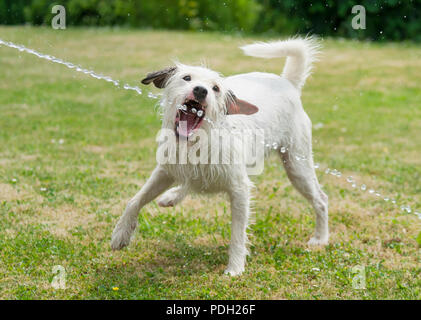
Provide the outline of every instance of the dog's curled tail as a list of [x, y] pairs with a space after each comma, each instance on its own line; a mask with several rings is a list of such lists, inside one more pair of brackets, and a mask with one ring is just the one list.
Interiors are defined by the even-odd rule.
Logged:
[[311, 73], [313, 62], [315, 62], [320, 51], [321, 46], [315, 37], [307, 37], [305, 38], [294, 38], [282, 41], [268, 42], [258, 42], [240, 47], [246, 55], [264, 58], [274, 58], [287, 57], [284, 69], [282, 75], [286, 78], [299, 90], [303, 87], [307, 78]]

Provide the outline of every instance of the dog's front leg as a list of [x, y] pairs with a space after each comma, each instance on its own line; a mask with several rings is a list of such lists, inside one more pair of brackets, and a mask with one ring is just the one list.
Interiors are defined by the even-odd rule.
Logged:
[[246, 231], [248, 224], [249, 214], [250, 210], [249, 205], [249, 191], [246, 185], [245, 186], [230, 192], [231, 207], [232, 215], [231, 236], [231, 240], [229, 250], [229, 262], [224, 274], [228, 274], [232, 276], [240, 275], [244, 271], [246, 259], [248, 252], [246, 247], [247, 237]]
[[120, 218], [114, 229], [112, 236], [111, 245], [112, 249], [118, 250], [128, 245], [130, 241], [132, 233], [136, 228], [138, 214], [142, 207], [154, 199], [169, 187], [174, 181], [171, 177], [169, 177], [165, 170], [159, 166], [154, 169], [154, 170], [151, 176], [140, 190], [129, 202], [124, 213]]

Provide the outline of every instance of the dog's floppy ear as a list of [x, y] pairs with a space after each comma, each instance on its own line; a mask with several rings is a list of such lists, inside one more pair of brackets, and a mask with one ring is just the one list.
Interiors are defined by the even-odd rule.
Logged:
[[227, 113], [228, 115], [237, 114], [241, 114], [250, 115], [255, 113], [259, 111], [258, 107], [244, 100], [238, 99], [235, 95], [231, 90], [229, 90], [227, 96], [227, 101], [226, 105], [227, 109]]
[[169, 67], [159, 71], [154, 72], [147, 74], [146, 78], [145, 78], [140, 82], [143, 84], [147, 85], [153, 82], [156, 87], [159, 88], [164, 88], [168, 79], [175, 73], [176, 67], [172, 66], [174, 67]]

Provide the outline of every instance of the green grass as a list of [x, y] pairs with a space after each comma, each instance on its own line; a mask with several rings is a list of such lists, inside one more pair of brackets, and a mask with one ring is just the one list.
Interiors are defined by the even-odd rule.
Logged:
[[[256, 177], [255, 222], [250, 228], [251, 252], [245, 273], [236, 279], [222, 275], [226, 263], [230, 229], [229, 203], [222, 194], [208, 199], [192, 195], [176, 208], [163, 209], [153, 202], [142, 210], [135, 238], [129, 247], [119, 252], [111, 252], [109, 244], [111, 232], [127, 201], [146, 180], [155, 164], [155, 135], [161, 125], [152, 100], [68, 69], [6, 47], [0, 47], [0, 298], [7, 299], [387, 299], [421, 299], [420, 220], [367, 193], [352, 188], [346, 181], [318, 171], [319, 178], [330, 198], [331, 243], [324, 249], [310, 249], [306, 245], [314, 227], [314, 215], [308, 204], [291, 186], [275, 157], [266, 162], [264, 174]], [[408, 44], [379, 44], [326, 40], [324, 44], [324, 55], [303, 90], [303, 103], [314, 124], [323, 122], [323, 128], [314, 131], [314, 151], [316, 162], [340, 170], [344, 177], [352, 175], [359, 184], [363, 183], [420, 211], [421, 175], [421, 91], [419, 85], [421, 70], [421, 51], [419, 46]], [[46, 28], [0, 28], [0, 39], [17, 42], [135, 85], [146, 72], [169, 65], [174, 57], [185, 63], [199, 63], [205, 59], [208, 65], [226, 75], [257, 70], [281, 73], [283, 61], [257, 59], [243, 56], [237, 46], [256, 39], [210, 33], [157, 32], [103, 29], [72, 29], [57, 31]], [[64, 265], [67, 275], [66, 290], [51, 288], [54, 265]], [[364, 290], [353, 289], [353, 266], [365, 266], [367, 284]]]

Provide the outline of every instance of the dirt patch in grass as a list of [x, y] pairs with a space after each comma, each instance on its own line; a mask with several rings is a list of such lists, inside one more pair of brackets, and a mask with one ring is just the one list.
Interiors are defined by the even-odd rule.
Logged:
[[20, 192], [10, 185], [8, 184], [0, 184], [0, 201], [2, 200], [7, 201], [11, 201], [21, 199], [25, 197], [25, 194], [21, 192]]
[[86, 210], [82, 209], [78, 207], [66, 204], [58, 207], [49, 207], [47, 206], [39, 207], [33, 215], [24, 220], [24, 223], [33, 225], [40, 224], [44, 226], [52, 235], [64, 238], [71, 237], [72, 234], [78, 227], [89, 228], [96, 223], [95, 215], [91, 214], [87, 214]]
[[4, 183], [0, 183], [0, 201], [13, 202], [17, 200], [29, 200], [33, 201], [38, 202], [40, 201], [40, 197], [32, 192], [31, 192], [26, 189], [26, 186], [14, 185]]

